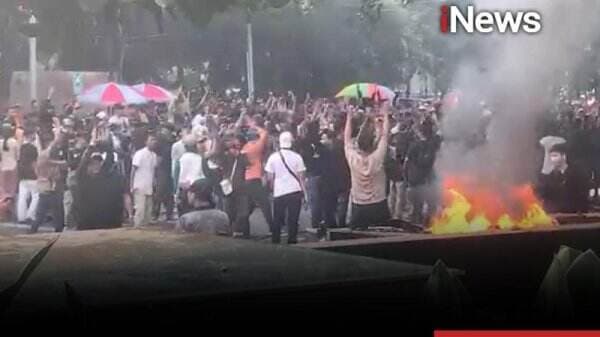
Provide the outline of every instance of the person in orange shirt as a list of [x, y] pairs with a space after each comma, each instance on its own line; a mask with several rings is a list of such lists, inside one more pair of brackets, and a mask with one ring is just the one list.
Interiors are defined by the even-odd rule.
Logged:
[[272, 229], [272, 213], [270, 201], [268, 196], [268, 192], [263, 183], [262, 175], [263, 169], [263, 160], [268, 139], [268, 133], [264, 127], [264, 121], [261, 115], [258, 114], [252, 117], [246, 117], [246, 123], [249, 128], [249, 139], [242, 149], [242, 153], [246, 155], [249, 163], [245, 174], [246, 186], [251, 204], [257, 205], [261, 210], [268, 225], [270, 230]]

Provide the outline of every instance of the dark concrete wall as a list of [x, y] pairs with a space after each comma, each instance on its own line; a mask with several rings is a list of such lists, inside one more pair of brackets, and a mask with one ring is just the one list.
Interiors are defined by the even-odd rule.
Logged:
[[528, 232], [516, 232], [492, 234], [443, 237], [428, 237], [418, 234], [413, 241], [406, 237], [340, 241], [321, 244], [307, 245], [313, 248], [342, 253], [423, 264], [434, 264], [439, 258], [451, 267], [465, 270], [463, 281], [479, 309], [490, 310], [514, 317], [503, 317], [514, 321], [520, 319], [527, 320], [542, 280], [555, 254], [563, 244], [581, 250], [591, 249], [600, 253], [600, 225], [580, 225], [556, 230]]

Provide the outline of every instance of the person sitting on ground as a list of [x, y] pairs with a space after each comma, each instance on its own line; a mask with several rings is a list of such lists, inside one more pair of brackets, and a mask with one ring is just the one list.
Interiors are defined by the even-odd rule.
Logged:
[[215, 209], [215, 204], [212, 198], [212, 185], [207, 179], [202, 179], [195, 182], [188, 191], [188, 200], [190, 200], [192, 210], [180, 217], [176, 230], [180, 232], [205, 233], [216, 235], [220, 234], [226, 236], [229, 232], [229, 226], [230, 222], [227, 213], [219, 210]]

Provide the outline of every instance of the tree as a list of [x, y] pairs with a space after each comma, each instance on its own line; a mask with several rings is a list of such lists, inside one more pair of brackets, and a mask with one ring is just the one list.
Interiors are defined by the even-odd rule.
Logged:
[[[40, 23], [38, 43], [38, 60], [46, 64], [50, 60], [59, 67], [65, 69], [77, 69], [82, 67], [91, 56], [88, 52], [91, 44], [90, 29], [87, 18], [76, 0], [56, 0], [52, 1], [38, 0], [30, 0], [28, 9], [34, 14]], [[0, 58], [0, 102], [8, 99], [12, 74], [15, 70], [26, 68], [26, 61], [28, 57], [27, 38], [18, 31], [22, 24], [28, 20], [29, 16], [19, 9], [18, 5], [21, 1], [14, 0], [0, 1], [0, 50], [2, 54]]]

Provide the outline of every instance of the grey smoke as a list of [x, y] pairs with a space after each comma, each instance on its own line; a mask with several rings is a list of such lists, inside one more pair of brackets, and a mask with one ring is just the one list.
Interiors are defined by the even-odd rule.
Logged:
[[457, 41], [474, 41], [473, 57], [462, 60], [453, 82], [455, 88], [460, 88], [465, 96], [461, 107], [457, 112], [447, 114], [442, 126], [444, 134], [450, 138], [463, 136], [473, 131], [481, 112], [480, 101], [485, 100], [494, 112], [494, 118], [489, 131], [488, 144], [469, 152], [459, 143], [447, 142], [441, 151], [437, 169], [441, 176], [458, 173], [478, 176], [487, 182], [499, 186], [532, 181], [538, 169], [535, 159], [539, 152], [536, 136], [536, 119], [548, 110], [554, 98], [550, 87], [556, 83], [557, 75], [570, 71], [580, 65], [584, 54], [584, 48], [600, 36], [600, 26], [597, 14], [600, 7], [599, 1], [572, 0], [568, 1], [550, 0], [480, 0], [476, 2], [478, 9], [537, 9], [542, 15], [543, 32], [532, 35], [523, 33], [502, 35], [498, 34], [465, 36], [458, 37]]

